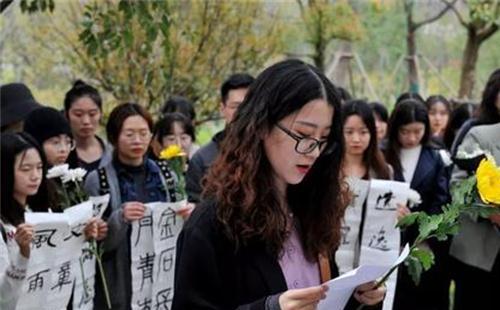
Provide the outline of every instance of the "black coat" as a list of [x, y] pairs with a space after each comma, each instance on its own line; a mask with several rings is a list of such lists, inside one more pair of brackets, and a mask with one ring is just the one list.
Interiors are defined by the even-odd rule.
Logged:
[[[177, 244], [177, 249], [175, 283], [175, 291], [172, 308], [173, 310], [196, 309], [218, 309], [261, 310], [265, 309], [266, 297], [287, 291], [285, 279], [278, 262], [266, 249], [262, 241], [240, 247], [236, 252], [233, 245], [223, 234], [216, 218], [216, 203], [202, 202], [194, 211], [185, 225], [179, 237]], [[331, 263], [332, 278], [338, 274], [335, 264]], [[352, 298], [349, 308], [356, 306]]]
[[[428, 271], [423, 274], [419, 286], [416, 286], [408, 275], [406, 265], [399, 268], [396, 292], [393, 310], [441, 310], [448, 309], [449, 289], [450, 280], [448, 271], [446, 266], [447, 262], [448, 242], [439, 242], [435, 239], [431, 239], [428, 243], [435, 254], [435, 260], [436, 264]], [[448, 172], [437, 150], [424, 146], [419, 157], [415, 172], [409, 186], [420, 194], [422, 200], [421, 204], [412, 209], [412, 211], [423, 211], [429, 214], [440, 214], [442, 206], [449, 202]], [[402, 236], [401, 243], [413, 242], [418, 234], [418, 227], [414, 225], [402, 232]], [[396, 170], [394, 179], [398, 181], [405, 181], [402, 172]]]

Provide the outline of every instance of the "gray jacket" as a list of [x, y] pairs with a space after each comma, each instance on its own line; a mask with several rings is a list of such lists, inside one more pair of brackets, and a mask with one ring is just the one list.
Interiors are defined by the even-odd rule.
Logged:
[[[467, 216], [461, 218], [461, 224], [459, 233], [453, 238], [450, 249], [450, 254], [462, 262], [487, 271], [491, 271], [500, 250], [500, 232], [498, 227], [494, 224], [487, 220], [480, 220], [476, 221]], [[500, 123], [497, 124], [477, 126], [472, 128], [467, 134], [457, 150], [471, 153], [473, 149], [478, 147], [483, 150], [491, 153], [497, 163], [500, 163]], [[455, 182], [465, 177], [465, 172], [455, 167], [452, 176], [451, 183]]]
[[[103, 263], [112, 306], [113, 310], [131, 309], [132, 284], [131, 273], [131, 264], [129, 240], [129, 232], [131, 225], [124, 220], [120, 190], [116, 169], [115, 169], [112, 161], [107, 163], [104, 168], [109, 186], [110, 202], [108, 207], [112, 210], [108, 210], [104, 213], [109, 215], [106, 220], [108, 225], [108, 230], [107, 237], [101, 242], [104, 249], [103, 259]], [[98, 169], [90, 173], [85, 181], [85, 189], [90, 196], [99, 196], [102, 183], [99, 178]], [[97, 275], [95, 280], [96, 286], [94, 302], [94, 309], [106, 309], [106, 303], [101, 280]], [[163, 183], [166, 187], [166, 181], [163, 175], [160, 174]], [[171, 201], [168, 193], [165, 201]], [[176, 181], [175, 174], [173, 179]]]

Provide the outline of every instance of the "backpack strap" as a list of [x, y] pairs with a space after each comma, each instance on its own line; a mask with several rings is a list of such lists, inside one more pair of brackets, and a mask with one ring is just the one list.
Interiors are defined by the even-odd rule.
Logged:
[[7, 236], [6, 231], [2, 223], [0, 223], [0, 232], [1, 236], [5, 243], [7, 243]]
[[171, 202], [176, 202], [177, 200], [177, 189], [176, 189], [174, 176], [172, 174], [168, 165], [167, 161], [163, 160], [155, 160], [156, 163], [160, 169], [161, 173], [163, 176], [165, 180], [167, 193], [169, 196]]
[[100, 188], [99, 191], [100, 195], [104, 195], [109, 193], [110, 192], [110, 188], [106, 172], [103, 166], [97, 170], [98, 174]]

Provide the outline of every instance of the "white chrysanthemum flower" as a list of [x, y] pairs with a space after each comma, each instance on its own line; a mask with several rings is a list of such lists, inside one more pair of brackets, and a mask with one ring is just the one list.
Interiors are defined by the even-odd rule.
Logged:
[[408, 197], [408, 201], [410, 206], [412, 206], [420, 204], [422, 202], [420, 194], [416, 191], [410, 188], [409, 190]]
[[87, 172], [85, 169], [81, 168], [78, 168], [74, 169], [69, 169], [65, 175], [61, 177], [63, 183], [74, 182], [81, 182], [85, 176]]
[[62, 177], [68, 173], [69, 169], [69, 165], [67, 164], [61, 164], [63, 165], [59, 165], [52, 167], [54, 168], [49, 169], [46, 177], [49, 179], [54, 178], [58, 178]]

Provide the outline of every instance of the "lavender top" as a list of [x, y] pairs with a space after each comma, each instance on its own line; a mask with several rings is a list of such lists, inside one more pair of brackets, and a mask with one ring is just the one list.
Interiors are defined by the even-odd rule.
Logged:
[[290, 234], [286, 241], [285, 241], [283, 249], [279, 259], [279, 263], [287, 284], [287, 289], [293, 289], [304, 288], [321, 284], [320, 281], [320, 275], [318, 261], [309, 262], [305, 257], [302, 245], [300, 240], [299, 233], [295, 225], [292, 225], [292, 229]]

